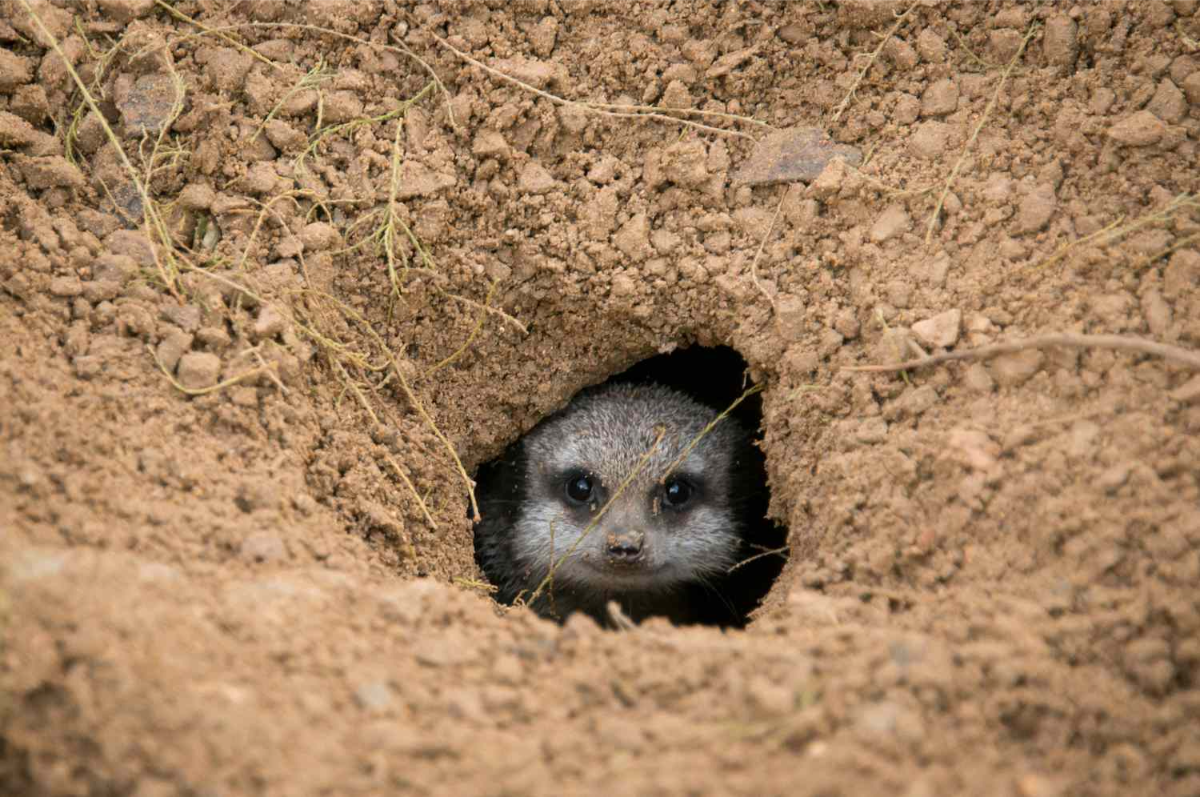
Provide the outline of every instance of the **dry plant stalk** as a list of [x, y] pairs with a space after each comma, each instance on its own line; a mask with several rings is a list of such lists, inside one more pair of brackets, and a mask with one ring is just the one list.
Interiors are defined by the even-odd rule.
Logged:
[[[540, 89], [485, 64], [453, 46], [449, 42], [433, 33], [428, 33], [436, 42], [459, 58], [491, 75], [533, 94], [558, 104], [579, 108], [587, 112], [609, 117], [650, 119], [680, 124], [696, 129], [721, 135], [731, 135], [755, 140], [753, 136], [736, 130], [728, 130], [672, 116], [655, 106], [612, 104], [570, 100]], [[723, 119], [740, 123], [750, 123], [770, 129], [767, 123], [748, 117], [723, 112], [698, 109], [669, 109], [671, 113]]]
[[948, 352], [890, 365], [846, 366], [839, 370], [853, 372], [876, 373], [889, 373], [927, 367], [953, 361], [970, 360], [982, 360], [1001, 355], [1025, 350], [1052, 347], [1083, 348], [1101, 348], [1145, 354], [1162, 358], [1185, 366], [1194, 370], [1200, 370], [1200, 354], [1178, 347], [1130, 336], [1057, 333], [989, 345], [961, 351]]
[[896, 22], [882, 38], [876, 49], [872, 52], [863, 68], [856, 77], [847, 93], [828, 122], [831, 125], [836, 123], [848, 105], [870, 68], [878, 58], [884, 46], [897, 31], [907, 17], [916, 7], [918, 3], [914, 1], [903, 13], [898, 16]]
[[969, 138], [945, 183], [935, 207], [930, 216], [924, 241], [928, 245], [932, 240], [933, 233], [945, 202], [954, 182], [966, 161], [967, 155], [987, 121], [998, 100], [1006, 81], [1020, 59], [1027, 45], [1040, 27], [1036, 23], [1031, 25], [1016, 52], [1010, 60], [984, 112]]

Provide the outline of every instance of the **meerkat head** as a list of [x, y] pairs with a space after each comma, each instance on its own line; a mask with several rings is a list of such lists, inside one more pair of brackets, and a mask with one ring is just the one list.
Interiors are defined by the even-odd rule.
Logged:
[[512, 534], [513, 553], [520, 566], [537, 579], [552, 574], [554, 588], [595, 595], [668, 591], [687, 583], [704, 583], [724, 575], [735, 562], [743, 532], [735, 505], [733, 472], [748, 443], [737, 423], [726, 418], [705, 434], [705, 428], [718, 413], [667, 387], [608, 385], [579, 396], [569, 407], [531, 432], [524, 441], [525, 492]]

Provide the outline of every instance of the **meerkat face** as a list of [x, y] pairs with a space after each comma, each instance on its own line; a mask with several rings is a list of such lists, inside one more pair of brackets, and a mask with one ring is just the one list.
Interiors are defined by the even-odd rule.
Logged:
[[731, 509], [731, 472], [738, 465], [739, 433], [732, 423], [720, 425], [700, 436], [716, 413], [672, 391], [655, 387], [615, 386], [580, 398], [561, 415], [533, 431], [526, 439], [526, 493], [512, 543], [518, 561], [538, 580], [552, 573], [554, 588], [608, 594], [626, 591], [665, 591], [682, 584], [701, 582], [724, 575], [735, 560], [740, 540], [737, 514]]

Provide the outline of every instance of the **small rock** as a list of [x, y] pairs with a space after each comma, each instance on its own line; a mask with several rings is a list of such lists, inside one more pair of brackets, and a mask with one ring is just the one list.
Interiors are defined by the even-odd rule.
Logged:
[[861, 151], [854, 147], [833, 142], [824, 130], [814, 127], [796, 127], [778, 131], [769, 135], [759, 142], [750, 157], [733, 176], [733, 186], [746, 185], [755, 186], [797, 181], [809, 182], [821, 175], [831, 161], [839, 159], [856, 166], [863, 161]]
[[535, 161], [530, 161], [522, 170], [519, 176], [517, 188], [519, 192], [527, 194], [544, 194], [550, 191], [555, 185], [555, 180], [541, 164]]
[[190, 211], [206, 211], [210, 209], [216, 198], [215, 192], [211, 186], [201, 183], [192, 183], [185, 187], [179, 194], [179, 204]]
[[300, 232], [299, 236], [305, 251], [310, 252], [319, 252], [333, 248], [339, 244], [340, 237], [336, 228], [326, 222], [312, 222], [305, 226]]
[[1160, 292], [1156, 290], [1150, 290], [1141, 299], [1142, 312], [1148, 327], [1153, 334], [1158, 337], [1165, 335], [1171, 324], [1173, 315], [1171, 307], [1165, 300]]
[[221, 368], [221, 360], [217, 355], [206, 352], [189, 352], [181, 357], [178, 366], [178, 380], [183, 387], [192, 390], [199, 390], [211, 387], [217, 383]]
[[242, 543], [240, 551], [243, 557], [255, 562], [268, 563], [283, 560], [287, 555], [287, 549], [281, 538], [274, 534], [266, 532], [255, 532], [248, 536]]
[[1108, 494], [1112, 494], [1127, 482], [1130, 474], [1130, 467], [1126, 464], [1117, 464], [1107, 469], [1101, 474], [1097, 480], [1097, 485]]
[[161, 310], [162, 317], [176, 325], [185, 332], [192, 333], [199, 329], [202, 319], [202, 313], [200, 307], [193, 305], [168, 305]]
[[1200, 70], [1196, 70], [1182, 80], [1180, 87], [1188, 101], [1194, 106], [1200, 106]]
[[975, 392], [982, 393], [991, 393], [995, 387], [995, 382], [984, 365], [980, 363], [974, 363], [965, 370], [963, 380], [967, 388]]
[[946, 446], [954, 460], [974, 470], [984, 471], [991, 470], [996, 464], [1001, 451], [1000, 446], [991, 439], [985, 432], [971, 429], [956, 428], [951, 431], [948, 437]]
[[948, 348], [952, 346], [957, 342], [960, 332], [962, 316], [960, 309], [952, 309], [913, 324], [912, 331], [920, 341], [931, 347]]
[[355, 689], [355, 698], [360, 707], [370, 712], [379, 713], [386, 713], [394, 704], [394, 692], [388, 683], [380, 680], [362, 684]]
[[839, 159], [829, 163], [812, 183], [810, 187], [811, 194], [818, 199], [827, 200], [839, 194], [846, 178], [848, 169], [846, 163]]
[[193, 340], [193, 336], [179, 329], [170, 329], [165, 335], [156, 350], [156, 356], [161, 366], [169, 372], [174, 371], [182, 356], [190, 350]]
[[252, 164], [248, 170], [244, 182], [246, 189], [251, 193], [259, 195], [268, 195], [273, 193], [280, 184], [280, 177], [272, 162], [263, 161]]
[[458, 182], [453, 174], [443, 174], [435, 172], [420, 162], [413, 160], [406, 160], [399, 169], [396, 197], [402, 200], [434, 194], [452, 187]]
[[125, 129], [137, 135], [158, 135], [177, 110], [176, 104], [183, 101], [183, 87], [177, 86], [171, 75], [159, 73], [140, 76], [128, 94], [117, 102], [117, 107], [121, 115]]
[[49, 289], [51, 295], [61, 298], [73, 298], [82, 294], [83, 290], [81, 281], [77, 277], [72, 276], [68, 277], [58, 277], [53, 279], [50, 284]]
[[998, 384], [1005, 387], [1013, 387], [1021, 385], [1039, 371], [1045, 358], [1042, 352], [1034, 349], [1002, 355], [993, 358], [991, 366], [991, 373]]
[[1052, 65], [1070, 68], [1074, 66], [1078, 54], [1077, 23], [1064, 13], [1059, 13], [1051, 16], [1046, 22], [1043, 37], [1043, 51], [1048, 62]]
[[647, 258], [653, 253], [649, 243], [650, 229], [646, 213], [638, 213], [623, 225], [613, 237], [613, 244], [628, 257], [635, 260], [641, 260]]
[[957, 109], [959, 98], [959, 91], [957, 86], [951, 79], [943, 79], [935, 82], [928, 87], [921, 98], [921, 115], [928, 117], [941, 117], [952, 113]]
[[31, 59], [17, 55], [6, 47], [0, 50], [0, 92], [9, 93], [13, 91], [18, 87], [30, 83], [33, 79], [33, 66], [35, 62]]
[[1121, 144], [1136, 147], [1144, 147], [1158, 143], [1166, 133], [1166, 124], [1147, 109], [1135, 113], [1123, 119], [1111, 126], [1108, 130], [1109, 137]]
[[1179, 387], [1171, 391], [1169, 395], [1172, 400], [1185, 404], [1191, 404], [1200, 401], [1200, 375], [1196, 375]]
[[871, 240], [876, 243], [882, 243], [908, 230], [912, 223], [905, 207], [901, 204], [894, 204], [885, 209], [872, 227], [870, 233]]
[[271, 305], [264, 305], [259, 312], [252, 329], [252, 336], [258, 340], [272, 338], [283, 332], [286, 326], [286, 319]]
[[511, 154], [511, 149], [503, 134], [498, 131], [485, 129], [477, 133], [472, 146], [472, 153], [480, 158], [495, 158], [499, 160], [508, 160]]
[[155, 5], [155, 0], [98, 0], [98, 6], [103, 14], [121, 23], [127, 23], [149, 14]]
[[1175, 252], [1171, 257], [1163, 273], [1163, 293], [1168, 298], [1175, 299], [1200, 286], [1200, 253], [1187, 248], [1183, 248]]
[[930, 160], [936, 159], [943, 156], [950, 137], [950, 127], [947, 123], [932, 121], [927, 121], [918, 126], [909, 139], [909, 146], [915, 155]]
[[1146, 105], [1146, 109], [1158, 118], [1169, 124], [1179, 124], [1186, 117], [1188, 110], [1188, 105], [1183, 93], [1169, 78], [1163, 78], [1150, 102]]
[[1037, 232], [1044, 228], [1052, 217], [1057, 207], [1057, 200], [1053, 186], [1048, 184], [1043, 184], [1038, 186], [1021, 201], [1016, 217], [1015, 230], [1018, 234], [1027, 234]]
[[0, 147], [12, 148], [28, 146], [37, 140], [40, 134], [29, 122], [7, 111], [0, 111]]
[[53, 155], [41, 157], [30, 157], [19, 160], [17, 164], [29, 188], [35, 190], [40, 190], [57, 187], [80, 188], [87, 184], [83, 174], [75, 165], [62, 156]]
[[512, 59], [498, 59], [493, 61], [491, 66], [501, 72], [517, 79], [538, 89], [543, 89], [556, 79], [555, 68], [549, 64], [533, 59], [516, 58]]

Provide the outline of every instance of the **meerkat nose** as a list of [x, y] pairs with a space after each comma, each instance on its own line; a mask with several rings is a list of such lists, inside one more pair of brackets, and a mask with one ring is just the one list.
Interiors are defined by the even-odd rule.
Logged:
[[620, 531], [609, 533], [606, 537], [608, 558], [614, 563], [621, 564], [633, 563], [641, 558], [644, 548], [644, 533], [637, 531]]

